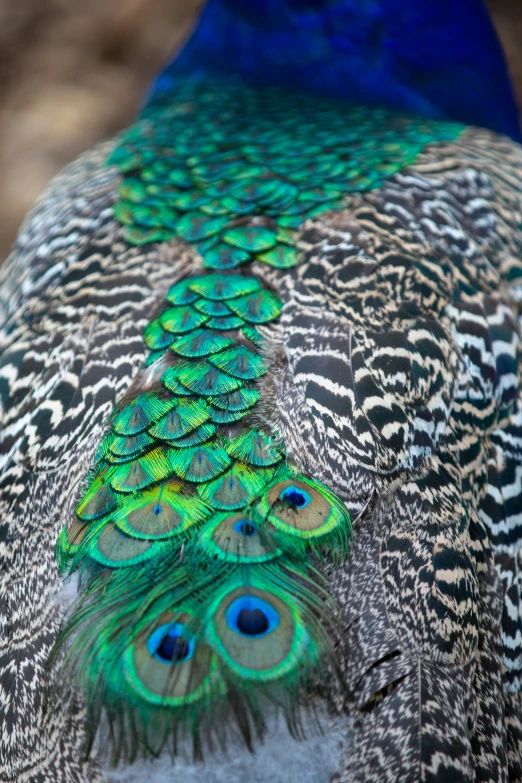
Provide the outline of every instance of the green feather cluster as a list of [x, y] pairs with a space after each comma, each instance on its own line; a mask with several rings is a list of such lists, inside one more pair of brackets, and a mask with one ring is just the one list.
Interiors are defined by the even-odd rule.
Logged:
[[283, 270], [297, 265], [296, 231], [309, 218], [329, 210], [342, 208], [347, 194], [379, 187], [385, 179], [412, 163], [427, 143], [454, 140], [463, 126], [402, 116], [381, 109], [346, 105], [312, 96], [285, 93], [277, 89], [249, 89], [231, 84], [182, 81], [166, 97], [155, 100], [124, 136], [109, 162], [118, 166], [125, 176], [114, 215], [125, 227], [125, 238], [136, 245], [179, 238], [193, 244], [203, 258], [204, 266], [217, 270], [233, 269], [255, 260]]
[[282, 707], [295, 728], [299, 705], [312, 680], [324, 683], [333, 661], [334, 611], [310, 556], [347, 557], [352, 525], [344, 504], [321, 483], [297, 474], [287, 460], [283, 444], [256, 424], [252, 415], [259, 398], [258, 382], [266, 374], [259, 327], [275, 320], [281, 312], [281, 299], [244, 271], [246, 262], [259, 261], [284, 271], [298, 263], [297, 228], [316, 213], [343, 207], [345, 194], [371, 188], [413, 161], [426, 143], [455, 138], [460, 127], [400, 117], [381, 110], [361, 109], [276, 91], [187, 82], [147, 109], [141, 120], [126, 133], [111, 159], [124, 175], [114, 216], [125, 226], [126, 241], [136, 244], [179, 238], [193, 245], [211, 272], [179, 280], [168, 292], [163, 310], [146, 327], [144, 338], [150, 353], [140, 380], [141, 391], [119, 403], [99, 448], [90, 482], [76, 510], [76, 520], [60, 534], [56, 556], [63, 570], [82, 568], [84, 591], [60, 641], [73, 640], [63, 665], [75, 672], [87, 705], [89, 725], [93, 734], [105, 715], [109, 722], [115, 760], [158, 751], [169, 741], [174, 751], [180, 731], [187, 730], [199, 754], [204, 733], [222, 738], [227, 718], [232, 717], [249, 746], [254, 733], [263, 734], [266, 700]]
[[[257, 326], [276, 319], [282, 302], [255, 278], [231, 272], [190, 277], [175, 284], [167, 294], [164, 310], [147, 326], [145, 339], [152, 353], [147, 389], [119, 405], [110, 420], [110, 430], [100, 445], [91, 482], [77, 508], [75, 524], [61, 532], [57, 557], [63, 569], [83, 568], [90, 584], [64, 635], [76, 637], [65, 665], [75, 667], [87, 697], [92, 727], [98, 726], [104, 709], [111, 714], [117, 754], [131, 755], [146, 744], [188, 725], [196, 737], [211, 719], [233, 707], [247, 743], [252, 719], [259, 734], [263, 728], [263, 704], [269, 699], [285, 706], [289, 718], [310, 678], [332, 664], [332, 606], [321, 587], [321, 578], [310, 564], [309, 553], [328, 551], [341, 558], [348, 554], [351, 525], [345, 506], [321, 483], [297, 475], [287, 462], [283, 445], [251, 422], [251, 415], [260, 395], [255, 383], [266, 373]], [[136, 728], [135, 742], [127, 746], [124, 704]]]

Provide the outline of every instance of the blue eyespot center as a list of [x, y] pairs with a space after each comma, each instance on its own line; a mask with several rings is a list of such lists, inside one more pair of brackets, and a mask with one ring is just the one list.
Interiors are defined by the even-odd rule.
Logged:
[[192, 656], [194, 652], [195, 641], [193, 636], [189, 633], [187, 628], [182, 623], [176, 623], [172, 625], [162, 625], [153, 632], [149, 638], [147, 644], [147, 649], [152, 656], [163, 663], [168, 664], [178, 664], [189, 660]]
[[162, 507], [158, 504], [154, 507], [153, 512], [156, 516], [157, 515], [162, 512]]
[[272, 632], [278, 627], [280, 620], [278, 612], [266, 601], [256, 596], [245, 595], [234, 600], [227, 609], [225, 614], [227, 625], [234, 631], [243, 636], [251, 638], [260, 638]]
[[238, 630], [244, 635], [251, 636], [259, 636], [265, 634], [269, 629], [269, 621], [267, 617], [261, 609], [256, 608], [251, 610], [245, 609], [241, 609], [238, 615], [237, 623]]
[[181, 636], [175, 636], [166, 635], [161, 642], [156, 651], [156, 655], [163, 660], [167, 662], [173, 662], [177, 663], [186, 659], [189, 654], [189, 645], [186, 639]]
[[310, 494], [303, 489], [299, 488], [294, 485], [290, 485], [283, 490], [280, 495], [280, 499], [287, 502], [294, 507], [300, 509], [306, 507], [311, 502], [312, 498]]
[[256, 526], [248, 520], [241, 519], [234, 524], [234, 530], [240, 534], [246, 536], [251, 536], [255, 534], [257, 530]]

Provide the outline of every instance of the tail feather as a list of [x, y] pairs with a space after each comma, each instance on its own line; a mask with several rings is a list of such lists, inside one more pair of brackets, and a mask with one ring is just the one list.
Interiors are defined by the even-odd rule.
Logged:
[[335, 609], [309, 556], [327, 551], [336, 559], [344, 559], [350, 550], [351, 520], [345, 506], [323, 484], [296, 473], [287, 460], [283, 446], [248, 418], [258, 395], [251, 383], [265, 372], [262, 353], [245, 332], [233, 326], [201, 328], [219, 303], [241, 318], [241, 327], [269, 321], [278, 315], [280, 305], [274, 294], [263, 289], [257, 278], [234, 274], [194, 276], [177, 284], [167, 293], [167, 307], [154, 322], [173, 336], [171, 346], [142, 373], [135, 396], [126, 398], [115, 411], [73, 526], [62, 531], [57, 556], [64, 569], [80, 569], [87, 586], [57, 646], [72, 640], [63, 662], [64, 678], [75, 676], [87, 701], [91, 736], [105, 718], [109, 721], [115, 760], [153, 752], [188, 731], [199, 753], [202, 732], [221, 739], [227, 722], [235, 724], [247, 745], [264, 732], [263, 704], [269, 700], [283, 709], [291, 727], [298, 727], [298, 706], [314, 679], [326, 680], [325, 671], [334, 668]]

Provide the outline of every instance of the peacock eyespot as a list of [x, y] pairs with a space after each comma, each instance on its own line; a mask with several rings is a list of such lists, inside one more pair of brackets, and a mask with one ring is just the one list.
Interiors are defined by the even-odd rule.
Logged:
[[256, 596], [246, 595], [234, 600], [226, 611], [226, 617], [227, 625], [234, 631], [243, 636], [253, 638], [260, 638], [272, 632], [278, 627], [280, 620], [278, 612], [266, 601]]
[[254, 535], [257, 531], [256, 526], [248, 520], [241, 519], [234, 524], [234, 530], [240, 534], [248, 537]]
[[280, 499], [286, 502], [297, 509], [301, 509], [305, 507], [310, 503], [312, 499], [310, 494], [304, 490], [294, 485], [290, 485], [283, 490], [280, 495]]
[[148, 639], [147, 646], [149, 652], [155, 659], [167, 664], [179, 664], [187, 661], [193, 656], [195, 643], [193, 636], [188, 632], [186, 627], [180, 623], [176, 623], [173, 625], [163, 625], [156, 629]]

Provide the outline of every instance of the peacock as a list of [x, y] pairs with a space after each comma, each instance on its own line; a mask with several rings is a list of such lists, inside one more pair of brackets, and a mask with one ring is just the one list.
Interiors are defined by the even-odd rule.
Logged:
[[522, 135], [503, 56], [481, 0], [208, 0], [187, 43], [157, 79], [135, 124], [74, 162], [56, 179], [30, 214], [1, 273], [1, 556], [0, 743], [2, 780], [65, 783], [172, 778], [250, 781], [248, 769], [226, 773], [226, 754], [254, 753], [257, 780], [318, 782], [522, 781], [522, 388], [521, 377], [522, 229]]

